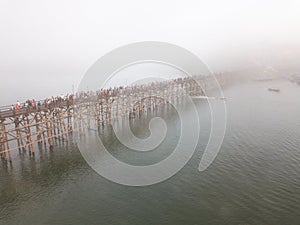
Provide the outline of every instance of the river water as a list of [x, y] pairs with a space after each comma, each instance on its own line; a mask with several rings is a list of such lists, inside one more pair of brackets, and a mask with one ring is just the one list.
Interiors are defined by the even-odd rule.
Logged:
[[[12, 165], [0, 162], [0, 224], [138, 224], [279, 224], [300, 224], [300, 86], [283, 80], [267, 82], [245, 82], [224, 89], [228, 114], [227, 129], [223, 144], [217, 157], [209, 168], [202, 172], [198, 172], [198, 166], [205, 147], [210, 129], [209, 109], [206, 103], [200, 100], [194, 100], [202, 117], [200, 141], [192, 158], [180, 172], [166, 181], [155, 185], [143, 187], [132, 187], [115, 184], [100, 176], [90, 168], [81, 155], [76, 145], [72, 140], [66, 145], [58, 142], [52, 152], [45, 147], [37, 150], [35, 158], [29, 157], [28, 153], [15, 154]], [[134, 154], [118, 143], [109, 127], [103, 129], [102, 136], [106, 146], [114, 146], [112, 154], [123, 161], [150, 164], [166, 157], [176, 145], [179, 120], [177, 114], [172, 111], [161, 115], [166, 121], [168, 125], [168, 136], [159, 151], [150, 153], [145, 157]], [[147, 119], [134, 125], [137, 136], [147, 135]], [[277, 87], [281, 89], [280, 93], [267, 91], [268, 87]]]

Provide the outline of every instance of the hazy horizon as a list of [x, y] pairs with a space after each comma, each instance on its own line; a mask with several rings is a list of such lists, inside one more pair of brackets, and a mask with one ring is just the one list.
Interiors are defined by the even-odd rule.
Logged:
[[298, 13], [300, 2], [296, 1], [279, 1], [259, 0], [243, 2], [234, 0], [226, 1], [166, 1], [162, 2], [152, 1], [147, 4], [135, 0], [123, 2], [113, 1], [106, 3], [95, 1], [71, 1], [67, 0], [59, 1], [11, 1], [5, 0], [0, 2], [0, 26], [1, 30], [0, 55], [0, 72], [2, 79], [0, 86], [1, 105], [12, 103], [19, 99], [33, 98], [37, 99], [71, 92], [73, 85], [77, 86], [87, 70], [96, 60], [108, 52], [120, 46], [134, 42], [151, 40], [168, 42], [185, 48], [194, 53], [215, 72], [255, 67], [271, 66], [277, 69], [288, 69], [299, 70], [298, 59], [300, 55], [300, 17]]

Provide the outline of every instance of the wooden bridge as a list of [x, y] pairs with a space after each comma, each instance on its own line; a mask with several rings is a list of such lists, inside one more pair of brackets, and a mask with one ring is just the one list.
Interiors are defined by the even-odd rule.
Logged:
[[[36, 143], [47, 145], [51, 148], [53, 147], [53, 141], [58, 139], [67, 143], [75, 128], [80, 134], [84, 134], [86, 128], [98, 128], [107, 124], [112, 124], [113, 120], [124, 119], [138, 119], [141, 114], [154, 109], [161, 104], [174, 103], [187, 95], [204, 95], [204, 90], [198, 84], [200, 81], [202, 87], [208, 88], [212, 82], [211, 78], [199, 76], [200, 77], [176, 79], [165, 81], [126, 87], [122, 87], [106, 90], [100, 90], [95, 93], [90, 92], [87, 94], [77, 94], [75, 100], [65, 99], [50, 105], [46, 103], [42, 102], [34, 107], [22, 107], [17, 110], [13, 110], [8, 107], [0, 107], [0, 152], [1, 158], [5, 161], [12, 161], [11, 151], [15, 150], [24, 151], [28, 150], [30, 156], [34, 155]], [[221, 74], [217, 77], [220, 84], [224, 85], [230, 76]]]

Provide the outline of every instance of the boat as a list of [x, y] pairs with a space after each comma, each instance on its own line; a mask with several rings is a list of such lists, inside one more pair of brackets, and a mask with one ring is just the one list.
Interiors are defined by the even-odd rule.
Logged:
[[278, 92], [280, 92], [280, 89], [276, 88], [268, 88], [269, 91]]
[[270, 78], [264, 77], [262, 78], [256, 78], [255, 81], [263, 82], [267, 81], [271, 81], [275, 79], [276, 78]]
[[201, 96], [192, 96], [193, 99], [217, 99], [215, 97]]
[[219, 97], [215, 97], [201, 96], [192, 96], [193, 99], [204, 99], [211, 100], [209, 99], [216, 100], [226, 100], [226, 98], [225, 97], [221, 97], [217, 98]]

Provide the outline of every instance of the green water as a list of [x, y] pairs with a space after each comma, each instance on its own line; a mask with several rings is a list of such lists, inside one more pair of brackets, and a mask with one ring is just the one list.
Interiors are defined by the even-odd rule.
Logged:
[[[68, 146], [57, 143], [53, 151], [43, 148], [36, 150], [36, 158], [30, 158], [27, 153], [15, 153], [12, 165], [0, 162], [0, 224], [125, 224], [271, 224], [286, 225], [300, 224], [300, 92], [300, 87], [287, 81], [274, 81], [270, 82], [250, 82], [226, 88], [223, 92], [227, 98], [228, 122], [226, 134], [221, 150], [212, 165], [205, 171], [199, 172], [197, 168], [207, 142], [210, 125], [209, 109], [203, 101], [195, 101], [201, 116], [201, 137], [195, 153], [187, 165], [176, 175], [164, 182], [146, 187], [129, 187], [116, 184], [104, 179], [92, 170], [84, 160], [75, 144], [70, 140]], [[113, 135], [111, 128], [107, 127], [102, 130], [102, 137], [106, 146], [113, 146], [112, 154], [125, 162], [151, 164], [169, 155], [177, 141], [179, 118], [173, 111], [161, 115], [169, 125], [168, 134], [160, 149], [145, 155], [135, 154], [122, 147]], [[139, 136], [147, 135], [147, 119], [133, 125], [134, 130]], [[275, 86], [281, 89], [280, 93], [266, 91], [269, 86]]]

